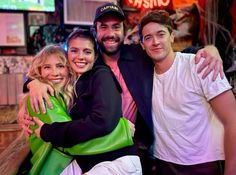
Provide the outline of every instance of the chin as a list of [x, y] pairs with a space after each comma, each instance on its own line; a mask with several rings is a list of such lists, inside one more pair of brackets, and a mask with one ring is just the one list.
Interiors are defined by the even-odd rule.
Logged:
[[86, 69], [83, 69], [76, 72], [81, 75], [82, 74], [88, 71], [87, 67]]

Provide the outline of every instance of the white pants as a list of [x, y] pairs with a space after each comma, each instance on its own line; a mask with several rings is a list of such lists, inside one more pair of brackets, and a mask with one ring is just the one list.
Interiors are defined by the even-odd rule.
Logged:
[[[85, 173], [85, 175], [142, 175], [142, 170], [140, 160], [141, 159], [137, 156], [124, 156], [112, 161], [106, 161], [99, 163], [92, 168], [92, 169]], [[76, 161], [74, 161], [69, 165], [67, 166], [65, 170], [60, 174], [62, 175], [82, 175], [82, 172], [79, 166]]]
[[60, 175], [82, 175], [82, 171], [78, 164], [77, 164], [76, 160], [73, 160], [63, 171]]

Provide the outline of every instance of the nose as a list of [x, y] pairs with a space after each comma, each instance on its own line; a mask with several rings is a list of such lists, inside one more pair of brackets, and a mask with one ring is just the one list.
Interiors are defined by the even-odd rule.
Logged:
[[56, 68], [53, 68], [52, 72], [53, 76], [58, 76], [60, 74], [59, 69], [55, 67]]
[[84, 53], [82, 52], [78, 52], [77, 57], [78, 59], [83, 60], [84, 58]]
[[113, 28], [108, 28], [106, 32], [108, 36], [114, 36], [114, 32], [115, 33]]
[[158, 37], [157, 36], [153, 36], [153, 43], [152, 41], [153, 45], [158, 45], [160, 43]]

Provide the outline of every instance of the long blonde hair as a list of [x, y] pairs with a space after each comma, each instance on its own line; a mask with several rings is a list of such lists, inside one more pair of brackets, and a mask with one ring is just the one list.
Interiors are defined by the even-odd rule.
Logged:
[[[48, 84], [52, 86], [53, 88], [53, 84], [49, 81], [46, 81], [41, 75], [41, 70], [43, 65], [50, 55], [56, 55], [68, 69], [68, 79], [67, 79], [65, 84], [62, 88], [61, 91], [63, 94], [64, 100], [68, 110], [72, 106], [73, 102], [73, 95], [74, 97], [73, 88], [74, 82], [76, 78], [76, 76], [74, 72], [71, 68], [67, 59], [66, 53], [65, 52], [62, 47], [61, 47], [57, 45], [47, 45], [49, 46], [45, 46], [38, 54], [36, 54], [29, 69], [27, 76], [30, 79], [36, 79], [40, 81]], [[58, 99], [60, 99], [59, 96], [59, 90], [54, 88], [55, 90], [55, 94]]]

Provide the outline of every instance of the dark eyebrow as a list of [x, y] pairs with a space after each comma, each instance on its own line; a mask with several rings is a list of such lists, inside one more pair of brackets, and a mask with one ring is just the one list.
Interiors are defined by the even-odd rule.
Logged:
[[85, 48], [82, 50], [87, 51], [93, 51], [93, 49], [89, 48]]
[[157, 33], [161, 33], [162, 32], [166, 33], [166, 31], [164, 30], [161, 30], [157, 31]]
[[151, 36], [151, 34], [147, 34], [142, 37], [144, 38], [148, 36]]
[[[166, 33], [166, 31], [164, 30], [160, 30], [158, 31], [154, 34], [158, 34], [163, 32]], [[143, 37], [150, 35], [152, 35], [152, 34], [148, 34]]]
[[69, 49], [79, 49], [76, 47], [69, 47]]

